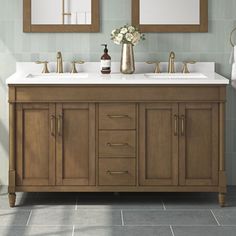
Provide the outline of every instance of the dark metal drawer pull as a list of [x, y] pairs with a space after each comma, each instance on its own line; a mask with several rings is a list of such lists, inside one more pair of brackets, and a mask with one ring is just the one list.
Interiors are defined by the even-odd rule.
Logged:
[[127, 171], [109, 171], [108, 169], [107, 174], [112, 175], [118, 175], [129, 174], [129, 172]]
[[127, 115], [110, 115], [108, 114], [107, 116], [112, 119], [113, 118], [129, 118], [129, 116]]
[[129, 144], [127, 143], [107, 143], [107, 146], [112, 147], [120, 147], [129, 146]]

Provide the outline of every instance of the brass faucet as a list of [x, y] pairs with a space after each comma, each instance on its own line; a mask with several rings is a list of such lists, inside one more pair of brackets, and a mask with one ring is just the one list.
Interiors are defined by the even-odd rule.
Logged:
[[63, 73], [63, 63], [62, 54], [63, 53], [59, 52], [57, 54], [57, 68], [56, 72], [59, 73]]
[[175, 53], [172, 51], [169, 56], [168, 71], [168, 73], [175, 73]]

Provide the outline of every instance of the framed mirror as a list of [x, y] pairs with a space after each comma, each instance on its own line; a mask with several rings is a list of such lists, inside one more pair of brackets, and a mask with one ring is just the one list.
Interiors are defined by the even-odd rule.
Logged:
[[24, 12], [23, 29], [24, 32], [98, 32], [100, 28], [99, 9], [99, 0], [23, 0], [23, 10]]
[[208, 0], [132, 0], [132, 24], [139, 27], [142, 32], [208, 32]]

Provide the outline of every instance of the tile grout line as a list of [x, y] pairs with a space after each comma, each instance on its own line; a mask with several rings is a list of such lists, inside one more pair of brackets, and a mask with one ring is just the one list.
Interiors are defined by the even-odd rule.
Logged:
[[32, 214], [32, 210], [30, 210], [30, 212], [26, 225], [27, 227], [29, 224], [29, 222], [31, 218]]
[[122, 226], [125, 226], [124, 222], [123, 211], [122, 209], [121, 212], [121, 218]]
[[170, 225], [170, 231], [171, 229], [172, 236], [175, 236], [172, 225]]
[[75, 229], [75, 225], [73, 225], [72, 234], [72, 236], [74, 236]]
[[220, 224], [215, 215], [213, 211], [214, 210], [210, 210], [214, 218], [217, 223], [218, 226], [220, 226]]
[[162, 201], [163, 209], [166, 210], [166, 209], [163, 199]]

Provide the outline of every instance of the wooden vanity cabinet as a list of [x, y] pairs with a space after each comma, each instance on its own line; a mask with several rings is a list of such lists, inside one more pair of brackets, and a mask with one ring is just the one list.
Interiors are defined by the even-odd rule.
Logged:
[[178, 103], [156, 103], [146, 104], [144, 103], [140, 105], [139, 122], [140, 126], [139, 135], [140, 145], [139, 143], [140, 166], [139, 164], [140, 176], [140, 185], [147, 186], [167, 186], [178, 185], [178, 115]]
[[56, 185], [61, 186], [77, 186], [75, 185], [82, 186], [95, 185], [95, 115], [95, 104], [80, 103], [70, 104], [63, 103], [56, 105], [56, 116], [57, 118], [56, 123], [57, 127], [56, 146]]
[[218, 182], [219, 158], [219, 151], [217, 147], [219, 146], [219, 131], [218, 104], [214, 103], [154, 103], [150, 104], [140, 104], [140, 111], [140, 184], [146, 186], [151, 185], [158, 186], [162, 185], [167, 186], [175, 185], [184, 186], [217, 186]]
[[19, 186], [51, 186], [55, 185], [55, 137], [50, 128], [50, 120], [55, 118], [55, 105], [51, 104], [17, 104], [16, 107], [16, 176], [16, 184]]
[[174, 86], [148, 85], [144, 86], [84, 85], [43, 85], [37, 86], [11, 85], [9, 89], [10, 117], [10, 151], [9, 174], [9, 199], [11, 207], [15, 205], [15, 192], [160, 192], [219, 192], [219, 201], [222, 206], [225, 204], [226, 180], [224, 145], [226, 86], [222, 85], [204, 85], [198, 86], [186, 85]]
[[95, 105], [86, 103], [78, 104], [55, 104], [17, 104], [16, 111], [16, 146], [17, 186], [48, 186], [91, 185], [95, 185]]
[[215, 103], [188, 103], [184, 104], [180, 104], [179, 109], [180, 124], [179, 149], [179, 184], [182, 186], [217, 186], [218, 182], [219, 174], [218, 175], [219, 167], [219, 106]]

